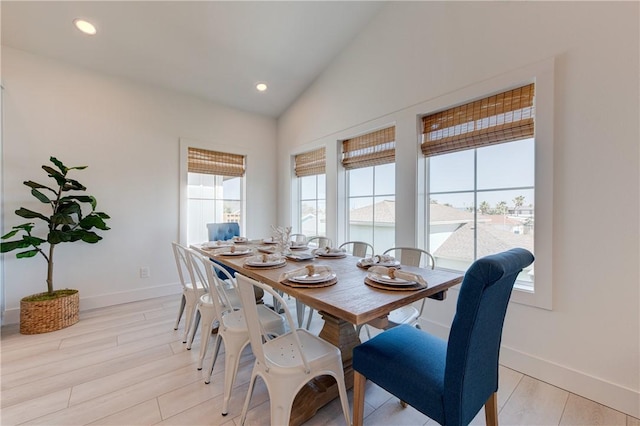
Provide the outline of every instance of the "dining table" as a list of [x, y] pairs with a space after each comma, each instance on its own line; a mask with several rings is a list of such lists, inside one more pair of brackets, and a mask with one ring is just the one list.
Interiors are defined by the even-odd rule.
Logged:
[[[240, 243], [229, 245], [232, 249], [206, 243], [190, 247], [197, 252], [244, 275], [266, 284], [277, 290], [287, 294], [319, 312], [324, 322], [319, 336], [340, 349], [344, 370], [346, 388], [353, 387], [352, 349], [361, 343], [356, 331], [357, 326], [368, 324], [384, 329], [388, 324], [388, 315], [391, 311], [428, 297], [442, 301], [448, 289], [462, 282], [463, 273], [439, 269], [430, 269], [405, 265], [398, 265], [396, 270], [420, 276], [427, 284], [414, 289], [376, 286], [361, 258], [348, 254], [330, 253], [303, 247], [289, 251], [286, 262], [277, 263], [275, 267], [250, 266], [246, 259], [255, 259], [259, 256], [276, 256], [268, 253], [274, 251], [274, 244], [265, 244], [265, 240], [245, 240]], [[297, 395], [292, 409], [291, 424], [298, 425], [309, 419], [322, 407], [338, 396], [338, 390], [334, 379], [330, 376], [322, 376], [311, 381]], [[283, 277], [288, 273], [308, 266], [313, 265], [311, 270], [329, 270], [336, 276], [330, 282], [305, 285], [299, 285]]]

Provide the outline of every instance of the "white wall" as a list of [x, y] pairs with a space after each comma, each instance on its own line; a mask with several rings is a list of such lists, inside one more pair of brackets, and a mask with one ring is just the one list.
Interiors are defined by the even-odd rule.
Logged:
[[[637, 417], [640, 413], [639, 198], [639, 3], [583, 2], [393, 2], [386, 7], [361, 34], [278, 121], [279, 223], [289, 221], [288, 192], [290, 178], [287, 173], [290, 154], [304, 147], [327, 143], [327, 158], [338, 158], [335, 139], [396, 123], [398, 169], [403, 171], [397, 177], [397, 223], [396, 244], [416, 243], [416, 114], [414, 106], [540, 61], [555, 59], [553, 181], [553, 271], [553, 311], [511, 303], [505, 324], [501, 361], [511, 367]], [[446, 302], [430, 302], [427, 321], [431, 329], [442, 332], [449, 325], [455, 309], [456, 294], [452, 291]], [[330, 201], [340, 178], [333, 164], [327, 165], [328, 236], [336, 238]]]
[[[49, 161], [49, 156], [56, 156], [68, 166], [89, 165], [74, 176], [89, 189], [87, 193], [97, 197], [99, 210], [109, 213], [111, 230], [102, 233], [104, 239], [94, 246], [82, 243], [62, 244], [56, 247], [54, 284], [56, 288], [76, 288], [80, 290], [81, 309], [85, 309], [179, 292], [178, 279], [170, 245], [179, 238], [179, 139], [184, 138], [248, 153], [247, 163], [251, 165], [251, 173], [247, 173], [247, 235], [268, 235], [276, 216], [271, 194], [263, 189], [275, 187], [275, 153], [276, 120], [242, 112], [191, 97], [98, 74], [12, 49], [2, 47], [2, 82], [4, 87], [3, 180], [4, 232], [25, 220], [12, 213], [20, 206], [36, 209], [41, 207], [22, 182], [26, 180], [44, 181], [48, 179], [40, 167]], [[5, 324], [17, 321], [19, 299], [29, 294], [45, 291], [46, 264], [43, 259], [17, 259], [11, 254], [4, 256]], [[150, 267], [151, 278], [138, 278], [141, 265]]]

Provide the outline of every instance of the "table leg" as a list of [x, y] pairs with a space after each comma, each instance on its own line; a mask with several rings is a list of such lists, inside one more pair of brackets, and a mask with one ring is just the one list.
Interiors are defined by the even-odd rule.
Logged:
[[[316, 411], [339, 396], [338, 389], [335, 380], [330, 376], [320, 376], [307, 384], [297, 395], [294, 401], [291, 416], [290, 425], [300, 425], [315, 415]], [[341, 350], [346, 385], [347, 389], [353, 387], [352, 349], [360, 343], [353, 324], [323, 312], [320, 312], [324, 320], [324, 325], [319, 336], [336, 346]]]

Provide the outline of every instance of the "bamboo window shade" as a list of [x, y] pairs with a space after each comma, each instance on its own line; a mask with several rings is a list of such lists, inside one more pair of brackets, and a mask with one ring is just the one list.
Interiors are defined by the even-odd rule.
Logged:
[[429, 156], [459, 151], [484, 146], [508, 142], [533, 137], [534, 133], [534, 84], [531, 84], [423, 117], [423, 131], [421, 148], [424, 155]]
[[244, 176], [245, 170], [245, 157], [241, 155], [188, 147], [188, 172], [227, 176], [240, 177]]
[[342, 164], [347, 170], [391, 163], [395, 162], [395, 126], [386, 128], [353, 138], [342, 141]]
[[316, 150], [296, 155], [295, 158], [295, 164], [294, 168], [295, 174], [298, 177], [317, 175], [326, 173], [326, 151], [325, 146]]

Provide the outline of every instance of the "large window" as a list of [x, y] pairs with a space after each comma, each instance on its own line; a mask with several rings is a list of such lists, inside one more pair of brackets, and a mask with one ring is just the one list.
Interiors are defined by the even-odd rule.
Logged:
[[342, 146], [343, 157], [342, 163], [346, 170], [348, 216], [347, 221], [347, 240], [356, 240], [368, 242], [374, 246], [376, 252], [381, 252], [395, 245], [395, 127], [390, 127], [378, 131], [343, 141]]
[[193, 244], [208, 240], [206, 223], [235, 222], [239, 223], [242, 229], [244, 221], [243, 200], [244, 156], [200, 149], [188, 148], [189, 162], [188, 170], [187, 203], [187, 244]]
[[[465, 271], [475, 259], [515, 247], [522, 247], [534, 252], [535, 218], [535, 168], [534, 109], [533, 102], [534, 88], [532, 84], [428, 116], [423, 119], [423, 151], [426, 156], [427, 220], [426, 247], [434, 256], [439, 267]], [[518, 278], [519, 285], [533, 287], [533, 265], [522, 272]]]
[[298, 226], [299, 232], [309, 236], [326, 236], [326, 176], [325, 172], [326, 156], [325, 148], [321, 148], [310, 152], [299, 154], [295, 156], [295, 174], [298, 179], [298, 209]]

